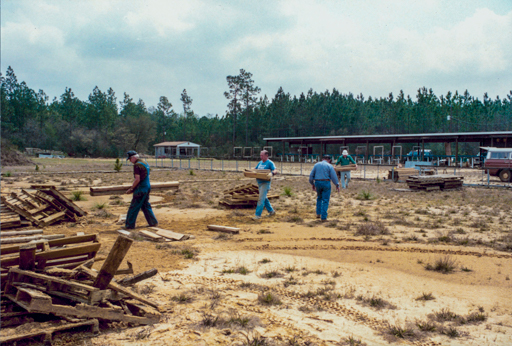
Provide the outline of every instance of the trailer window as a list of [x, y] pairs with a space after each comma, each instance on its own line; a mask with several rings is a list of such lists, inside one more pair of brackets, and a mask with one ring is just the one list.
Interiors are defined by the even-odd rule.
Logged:
[[509, 152], [491, 152], [490, 158], [493, 159], [507, 159], [511, 153]]

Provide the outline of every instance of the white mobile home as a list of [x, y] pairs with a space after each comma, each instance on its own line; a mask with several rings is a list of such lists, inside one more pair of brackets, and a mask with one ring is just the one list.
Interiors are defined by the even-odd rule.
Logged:
[[165, 142], [159, 143], [154, 145], [155, 149], [155, 157], [158, 158], [183, 158], [196, 156], [199, 157], [200, 155], [200, 145], [191, 142], [181, 141], [174, 142]]

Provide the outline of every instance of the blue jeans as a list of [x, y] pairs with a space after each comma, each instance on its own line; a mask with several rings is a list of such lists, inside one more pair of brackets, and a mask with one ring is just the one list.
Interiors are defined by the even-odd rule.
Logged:
[[329, 202], [331, 193], [331, 181], [315, 181], [315, 186], [317, 193], [317, 197], [316, 214], [321, 216], [322, 221], [327, 219], [327, 211], [329, 206]]
[[136, 220], [139, 212], [141, 208], [147, 221], [150, 226], [155, 226], [158, 222], [152, 210], [149, 200], [150, 190], [146, 192], [134, 192], [133, 196], [127, 215], [125, 226], [127, 229], [131, 229], [135, 228]]
[[265, 207], [270, 214], [274, 211], [267, 196], [270, 189], [271, 183], [270, 181], [267, 182], [258, 182], [259, 192], [259, 197], [256, 209], [256, 211], [255, 215], [260, 217]]
[[[346, 171], [344, 172], [339, 172], [340, 174], [341, 185], [343, 189], [347, 188], [350, 181], [351, 177], [350, 171]], [[345, 184], [345, 180], [346, 178], [346, 182]]]

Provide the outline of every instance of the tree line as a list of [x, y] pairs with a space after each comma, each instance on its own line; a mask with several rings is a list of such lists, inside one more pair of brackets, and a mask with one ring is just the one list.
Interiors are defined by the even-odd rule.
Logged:
[[259, 95], [261, 89], [255, 85], [252, 73], [241, 69], [237, 75], [226, 76], [227, 90], [224, 94], [227, 101], [227, 112], [222, 116], [210, 114], [199, 116], [192, 109], [193, 100], [184, 88], [180, 99], [183, 104], [183, 112], [176, 112], [166, 96], [161, 96], [156, 107], [146, 105], [142, 99], [136, 101], [125, 92], [119, 101], [112, 87], [105, 91], [95, 87], [86, 100], [80, 100], [74, 94], [71, 88], [67, 87], [62, 95], [51, 100], [43, 90], [35, 91], [24, 82], [18, 81], [13, 69], [9, 67], [4, 76], [0, 73], [1, 129], [2, 139], [6, 139], [21, 149], [32, 147], [50, 150], [60, 150], [75, 156], [118, 157], [131, 149], [152, 154], [154, 143], [184, 140], [195, 142], [211, 149], [209, 154], [220, 156], [232, 153], [233, 146], [263, 146], [263, 137], [396, 134], [419, 133], [498, 131], [512, 130], [512, 91], [503, 98], [490, 98], [486, 92], [481, 100], [469, 94], [467, 90], [463, 94], [449, 92], [445, 95], [437, 96], [432, 89], [420, 88], [414, 98], [400, 91], [396, 97], [391, 93], [385, 98], [367, 98], [361, 94], [343, 93], [335, 89], [318, 92], [312, 90], [292, 96], [280, 87], [273, 97]]

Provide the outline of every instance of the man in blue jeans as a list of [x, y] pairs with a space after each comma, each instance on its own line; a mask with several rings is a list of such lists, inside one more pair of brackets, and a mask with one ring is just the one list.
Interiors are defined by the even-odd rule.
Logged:
[[321, 162], [315, 164], [309, 176], [309, 182], [312, 186], [313, 190], [317, 192], [316, 218], [321, 218], [322, 222], [327, 222], [327, 213], [331, 192], [331, 181], [336, 187], [338, 193], [340, 190], [338, 179], [335, 171], [331, 163], [331, 155], [324, 155]]
[[158, 222], [153, 212], [149, 201], [149, 197], [151, 189], [149, 177], [150, 175], [150, 169], [148, 164], [139, 159], [139, 155], [134, 151], [129, 151], [127, 154], [127, 160], [134, 164], [134, 177], [135, 179], [131, 187], [126, 192], [126, 194], [134, 193], [132, 199], [127, 215], [125, 229], [134, 229], [139, 211], [142, 210], [147, 221], [150, 227], [158, 226]]
[[[271, 185], [271, 181], [257, 179], [259, 190], [259, 197], [256, 209], [255, 217], [253, 217], [253, 220], [260, 220], [264, 208], [266, 208], [269, 213], [269, 217], [275, 215], [275, 212], [271, 205], [269, 200], [267, 197]], [[269, 154], [267, 150], [263, 150], [260, 154], [261, 161], [257, 164], [256, 169], [269, 169], [273, 175], [277, 174], [276, 166], [272, 161], [268, 159]]]

